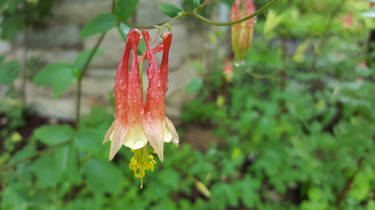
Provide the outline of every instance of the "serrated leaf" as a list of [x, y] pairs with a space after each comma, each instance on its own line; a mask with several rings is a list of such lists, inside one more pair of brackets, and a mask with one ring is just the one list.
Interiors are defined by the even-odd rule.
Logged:
[[116, 15], [119, 19], [123, 21], [127, 21], [133, 14], [135, 11], [138, 4], [139, 0], [118, 0], [116, 4]]
[[13, 83], [15, 79], [19, 76], [20, 72], [20, 66], [18, 62], [14, 61], [10, 61], [0, 65], [0, 83], [7, 84], [9, 84]]
[[36, 129], [34, 132], [34, 136], [42, 142], [50, 146], [52, 146], [69, 140], [73, 138], [75, 130], [71, 126], [65, 125], [46, 125]]
[[[74, 72], [74, 75], [77, 79], [81, 73], [83, 69], [85, 64], [89, 58], [90, 54], [92, 53], [93, 49], [89, 49], [85, 50], [78, 55], [74, 61], [74, 64], [77, 69], [78, 70]], [[103, 49], [99, 48], [95, 53], [92, 59], [94, 59], [98, 56], [103, 53]]]
[[122, 188], [121, 184], [122, 180], [122, 175], [121, 171], [110, 162], [97, 159], [91, 159], [84, 165], [84, 171], [86, 178], [87, 186], [96, 193], [107, 193], [118, 194], [121, 192]]
[[34, 78], [34, 82], [39, 85], [43, 86], [47, 86], [52, 85], [53, 87], [54, 97], [57, 98], [63, 93], [64, 93], [67, 88], [72, 84], [75, 78], [73, 74], [74, 69], [75, 71], [75, 66], [71, 64], [65, 63], [55, 63], [53, 64], [49, 64], [47, 65], [39, 72], [37, 74]]
[[166, 15], [173, 18], [173, 17], [177, 16], [180, 12], [183, 12], [183, 9], [176, 5], [172, 4], [159, 4], [159, 9]]
[[80, 37], [83, 38], [93, 35], [105, 32], [109, 30], [114, 27], [115, 27], [116, 23], [116, 21], [113, 16], [112, 14], [99, 14], [87, 23], [81, 31], [80, 33]]

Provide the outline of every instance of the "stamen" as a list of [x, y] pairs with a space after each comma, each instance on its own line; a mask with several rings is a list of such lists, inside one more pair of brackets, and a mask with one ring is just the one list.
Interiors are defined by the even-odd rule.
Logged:
[[134, 155], [131, 160], [129, 166], [129, 167], [134, 173], [134, 177], [140, 179], [140, 187], [142, 190], [143, 186], [143, 178], [145, 175], [145, 171], [148, 170], [152, 172], [154, 171], [154, 167], [156, 163], [156, 162], [153, 155], [149, 153], [147, 146], [146, 144], [143, 148], [135, 150], [132, 150], [132, 151]]

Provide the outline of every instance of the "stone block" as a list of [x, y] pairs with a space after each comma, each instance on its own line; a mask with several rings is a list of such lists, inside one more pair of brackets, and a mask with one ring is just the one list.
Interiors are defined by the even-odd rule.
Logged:
[[92, 18], [101, 13], [111, 13], [111, 0], [65, 0], [63, 1], [58, 1], [51, 11], [54, 17], [63, 23], [69, 23], [78, 24], [82, 26], [92, 19]]

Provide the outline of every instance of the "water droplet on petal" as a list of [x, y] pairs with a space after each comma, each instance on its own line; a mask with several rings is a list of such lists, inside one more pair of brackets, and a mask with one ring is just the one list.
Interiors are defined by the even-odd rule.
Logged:
[[124, 80], [120, 80], [119, 83], [119, 85], [120, 89], [124, 90], [126, 87], [126, 85]]

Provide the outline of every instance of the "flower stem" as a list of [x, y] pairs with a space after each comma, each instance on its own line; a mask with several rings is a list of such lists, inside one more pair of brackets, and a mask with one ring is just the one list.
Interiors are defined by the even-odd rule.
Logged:
[[228, 26], [240, 23], [256, 16], [264, 12], [268, 9], [280, 1], [278, 0], [272, 0], [272, 1], [268, 3], [260, 9], [256, 11], [256, 12], [245, 17], [236, 21], [230, 22], [215, 22], [208, 19], [200, 15], [196, 12], [195, 11], [191, 12], [184, 13], [184, 16], [191, 16], [197, 18], [206, 23], [211, 25], [220, 26]]
[[106, 34], [106, 31], [99, 36], [99, 37], [96, 43], [87, 60], [79, 76], [77, 84], [76, 106], [76, 115], [75, 122], [77, 130], [79, 128], [80, 114], [81, 97], [82, 87], [82, 83], [83, 77], [87, 71], [90, 64], [95, 54], [102, 42]]
[[24, 162], [28, 160], [30, 160], [43, 154], [54, 150], [62, 147], [65, 146], [69, 145], [73, 140], [70, 140], [63, 142], [59, 144], [54, 145], [46, 148], [47, 149], [41, 150], [32, 155], [17, 161], [13, 163], [8, 165], [0, 166], [0, 171], [6, 170], [12, 168], [13, 168]]

